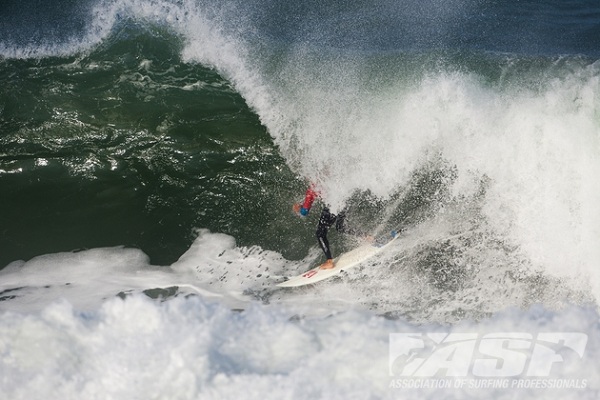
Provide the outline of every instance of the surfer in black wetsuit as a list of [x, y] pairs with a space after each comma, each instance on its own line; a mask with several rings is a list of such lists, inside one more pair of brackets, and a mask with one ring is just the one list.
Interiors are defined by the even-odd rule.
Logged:
[[[335, 222], [335, 228], [337, 232], [350, 233], [345, 226], [345, 220], [346, 214], [344, 210], [337, 215], [331, 213], [329, 208], [325, 207], [322, 211], [319, 220], [316, 232], [316, 235], [318, 242], [326, 257], [326, 261], [319, 267], [322, 269], [330, 269], [334, 267], [333, 258], [327, 237], [328, 230]], [[319, 195], [312, 185], [307, 190], [303, 203], [294, 204], [294, 211], [301, 216], [306, 216], [312, 206], [313, 200]]]
[[316, 235], [318, 242], [326, 257], [326, 262], [321, 265], [320, 268], [325, 269], [330, 269], [334, 267], [333, 261], [333, 257], [331, 253], [329, 243], [327, 237], [327, 233], [330, 227], [335, 223], [335, 229], [339, 232], [345, 232], [345, 211], [341, 212], [337, 215], [330, 213], [329, 208], [325, 207], [322, 211], [319, 220], [316, 232]]

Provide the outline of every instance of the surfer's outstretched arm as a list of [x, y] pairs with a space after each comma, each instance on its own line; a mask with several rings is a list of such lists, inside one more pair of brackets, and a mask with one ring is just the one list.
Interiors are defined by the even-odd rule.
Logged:
[[308, 188], [305, 194], [305, 198], [304, 198], [303, 202], [294, 204], [293, 209], [298, 215], [303, 216], [307, 216], [311, 208], [314, 201], [320, 194], [315, 190], [314, 185], [311, 184]]
[[346, 213], [348, 209], [347, 207], [338, 214], [336, 219], [335, 224], [336, 231], [349, 235], [358, 237], [359, 238], [363, 238], [368, 240], [372, 240], [372, 237], [367, 233], [361, 230], [354, 227], [349, 226], [346, 222]]

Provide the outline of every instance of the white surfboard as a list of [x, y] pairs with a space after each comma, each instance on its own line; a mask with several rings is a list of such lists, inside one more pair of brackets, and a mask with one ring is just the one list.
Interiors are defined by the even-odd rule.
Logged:
[[397, 239], [400, 235], [396, 234], [393, 238], [383, 245], [375, 243], [371, 244], [365, 244], [341, 255], [334, 260], [334, 268], [330, 269], [322, 269], [318, 266], [298, 276], [292, 277], [287, 280], [276, 285], [280, 287], [296, 287], [314, 283], [321, 281], [337, 274], [343, 271], [354, 267], [367, 260], [386, 248]]

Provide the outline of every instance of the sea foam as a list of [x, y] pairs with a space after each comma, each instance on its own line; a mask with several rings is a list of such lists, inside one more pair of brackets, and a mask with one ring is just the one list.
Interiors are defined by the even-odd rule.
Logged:
[[[414, 326], [402, 320], [387, 320], [368, 313], [351, 311], [322, 317], [291, 318], [285, 308], [267, 308], [253, 304], [240, 313], [201, 297], [181, 298], [159, 304], [139, 295], [125, 299], [113, 298], [94, 311], [82, 313], [66, 302], [56, 302], [33, 314], [3, 312], [0, 317], [0, 365], [2, 394], [11, 399], [39, 398], [113, 398], [244, 399], [385, 398], [453, 398], [464, 396], [503, 398], [537, 398], [553, 394], [569, 399], [595, 399], [600, 391], [599, 373], [596, 361], [599, 350], [597, 321], [599, 316], [594, 309], [575, 308], [556, 313], [538, 307], [527, 311], [508, 310], [480, 323], [466, 321], [452, 327], [435, 325]], [[587, 339], [581, 357], [568, 349], [561, 350], [547, 379], [585, 382], [585, 388], [566, 390], [550, 389], [498, 388], [401, 389], [395, 386], [399, 378], [389, 366], [395, 360], [390, 346], [391, 334], [412, 332], [469, 333], [482, 337], [488, 334], [514, 332], [536, 335], [540, 332], [583, 332]], [[466, 362], [473, 363], [468, 352]]]

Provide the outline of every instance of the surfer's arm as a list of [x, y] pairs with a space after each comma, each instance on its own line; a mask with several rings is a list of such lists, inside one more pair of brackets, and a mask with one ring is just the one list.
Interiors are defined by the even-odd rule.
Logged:
[[315, 190], [313, 185], [310, 185], [305, 193], [305, 197], [302, 203], [298, 203], [294, 205], [294, 211], [302, 216], [306, 216], [309, 212], [315, 199], [320, 194]]
[[350, 227], [346, 224], [346, 209], [345, 209], [339, 213], [335, 221], [335, 227], [338, 232], [357, 237], [362, 239], [368, 242], [373, 242], [375, 237], [359, 229], [354, 228]]

